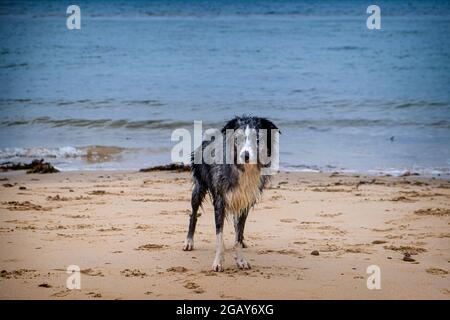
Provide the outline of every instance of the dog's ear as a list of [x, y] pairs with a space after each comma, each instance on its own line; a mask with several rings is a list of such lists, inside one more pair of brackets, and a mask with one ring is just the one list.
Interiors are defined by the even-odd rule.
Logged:
[[280, 135], [281, 133], [279, 129], [273, 122], [265, 118], [260, 118], [260, 127], [265, 130], [266, 130], [267, 138], [267, 154], [270, 158], [272, 154], [272, 144], [274, 143], [271, 130], [277, 130]]
[[238, 128], [238, 123], [240, 119], [239, 117], [235, 117], [235, 118], [227, 122], [227, 124], [221, 129], [222, 134], [225, 134], [227, 129], [228, 130], [230, 129], [234, 130]]
[[281, 134], [281, 132], [277, 126], [271, 121], [265, 118], [260, 118], [261, 128], [268, 130], [275, 129]]

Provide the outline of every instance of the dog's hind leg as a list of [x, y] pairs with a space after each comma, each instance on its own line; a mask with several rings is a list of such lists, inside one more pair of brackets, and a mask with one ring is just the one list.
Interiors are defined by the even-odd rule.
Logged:
[[225, 209], [223, 200], [221, 196], [217, 195], [214, 200], [215, 219], [216, 233], [216, 251], [215, 258], [213, 262], [212, 269], [215, 271], [224, 271], [223, 265], [224, 261], [224, 250], [223, 229], [225, 214]]
[[183, 248], [184, 251], [189, 251], [193, 250], [194, 244], [193, 239], [197, 222], [198, 210], [204, 198], [206, 193], [206, 189], [197, 182], [196, 181], [192, 194], [191, 202], [192, 210], [190, 217], [188, 233]]
[[243, 233], [244, 233], [245, 222], [248, 215], [248, 209], [241, 211], [241, 214], [237, 215], [235, 213], [234, 218], [235, 234], [236, 238], [234, 247], [235, 251], [235, 258], [237, 266], [241, 269], [250, 269], [251, 267], [250, 265], [243, 256], [242, 252], [242, 248], [246, 247], [243, 241], [244, 239]]

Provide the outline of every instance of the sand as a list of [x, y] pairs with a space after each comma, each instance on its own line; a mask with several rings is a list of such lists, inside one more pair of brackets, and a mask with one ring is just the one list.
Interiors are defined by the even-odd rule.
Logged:
[[[184, 252], [182, 247], [187, 229], [190, 201], [191, 181], [188, 173], [154, 172], [147, 173], [90, 171], [47, 174], [26, 174], [22, 172], [0, 172], [0, 240], [1, 250], [0, 299], [450, 299], [450, 181], [443, 179], [430, 179], [413, 176], [399, 178], [393, 177], [349, 176], [320, 173], [282, 173], [276, 176], [260, 202], [250, 214], [246, 228], [246, 248], [244, 254], [254, 268], [243, 271], [236, 267], [232, 252], [234, 236], [232, 223], [225, 224], [225, 272], [219, 273], [210, 271], [214, 255], [215, 235], [212, 209], [209, 199], [198, 222], [194, 251]], [[81, 268], [81, 289], [66, 289], [67, 268], [71, 264]], [[379, 266], [381, 273], [381, 289], [368, 290], [366, 268], [371, 265]]]

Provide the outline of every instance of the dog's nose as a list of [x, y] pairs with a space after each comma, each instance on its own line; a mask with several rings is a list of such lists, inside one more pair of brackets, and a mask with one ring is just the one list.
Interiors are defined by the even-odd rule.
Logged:
[[243, 157], [246, 163], [249, 162], [250, 158], [250, 153], [247, 151], [245, 151], [243, 155]]

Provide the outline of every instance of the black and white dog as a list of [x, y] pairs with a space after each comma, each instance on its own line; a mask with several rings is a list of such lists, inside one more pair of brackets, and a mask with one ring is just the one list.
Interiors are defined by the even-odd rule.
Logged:
[[[183, 249], [189, 251], [193, 249], [193, 240], [197, 219], [197, 212], [205, 197], [206, 193], [210, 194], [214, 208], [215, 214], [216, 238], [216, 254], [211, 268], [215, 271], [223, 271], [224, 253], [223, 228], [225, 217], [233, 217], [235, 230], [235, 257], [238, 268], [250, 269], [250, 265], [243, 256], [241, 249], [246, 247], [244, 243], [244, 227], [249, 211], [259, 199], [264, 188], [270, 179], [270, 175], [262, 171], [272, 165], [272, 154], [278, 143], [278, 128], [270, 121], [264, 118], [244, 116], [231, 119], [218, 134], [221, 139], [209, 141], [203, 141], [202, 145], [192, 154], [192, 163], [191, 170], [193, 175], [194, 185], [191, 201], [192, 209], [187, 237]], [[226, 156], [220, 155], [219, 158], [225, 161], [210, 161], [204, 164], [205, 151], [219, 140], [223, 142], [223, 151]], [[200, 159], [200, 163], [194, 160]]]

